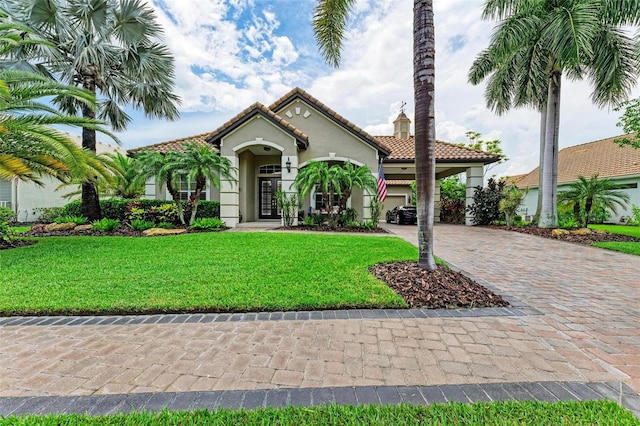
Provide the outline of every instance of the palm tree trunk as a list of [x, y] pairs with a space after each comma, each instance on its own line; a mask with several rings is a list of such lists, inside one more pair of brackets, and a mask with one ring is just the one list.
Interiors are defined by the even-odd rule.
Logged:
[[593, 202], [593, 198], [589, 197], [588, 197], [585, 202], [585, 213], [584, 224], [584, 228], [588, 228], [589, 220], [589, 215], [592, 208]]
[[543, 175], [541, 188], [542, 192], [542, 203], [540, 216], [538, 226], [542, 228], [553, 228], [557, 227], [557, 170], [559, 121], [560, 109], [561, 71], [553, 70], [550, 75], [549, 78], [545, 140]]
[[433, 232], [435, 208], [435, 118], [434, 110], [435, 66], [435, 43], [432, 0], [414, 0], [414, 78], [416, 175], [417, 195], [419, 266], [425, 269], [432, 270], [437, 269], [433, 253]]
[[547, 109], [546, 105], [542, 107], [540, 117], [541, 117], [540, 121], [539, 150], [539, 175], [538, 190], [537, 205], [535, 214], [534, 219], [534, 223], [538, 223], [542, 208], [542, 180], [544, 165], [544, 155], [546, 127]]
[[[84, 181], [81, 186], [82, 193], [81, 198], [81, 206], [80, 211], [83, 216], [87, 217], [90, 222], [101, 219], [101, 212], [98, 192], [94, 183], [90, 181]], [[96, 152], [96, 131], [92, 129], [82, 128], [82, 147], [94, 153]], [[95, 112], [86, 105], [82, 105], [82, 112], [83, 118], [95, 119]], [[96, 88], [94, 83], [85, 81], [83, 88], [90, 90], [95, 96]]]

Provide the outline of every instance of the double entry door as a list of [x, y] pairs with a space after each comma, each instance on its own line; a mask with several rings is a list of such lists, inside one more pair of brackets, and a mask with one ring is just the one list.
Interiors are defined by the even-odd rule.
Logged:
[[281, 189], [282, 185], [281, 178], [277, 177], [272, 178], [272, 177], [265, 178], [260, 176], [259, 181], [260, 192], [259, 193], [259, 219], [279, 219], [281, 216], [277, 205], [276, 192]]

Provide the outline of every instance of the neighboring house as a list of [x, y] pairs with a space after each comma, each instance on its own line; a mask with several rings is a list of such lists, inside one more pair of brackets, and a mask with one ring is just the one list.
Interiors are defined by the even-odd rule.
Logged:
[[[622, 218], [631, 215], [631, 205], [640, 205], [640, 191], [638, 187], [640, 182], [640, 149], [634, 149], [629, 146], [621, 147], [613, 141], [624, 136], [617, 136], [609, 138], [565, 148], [559, 151], [558, 162], [558, 192], [565, 190], [569, 184], [578, 181], [578, 176], [583, 176], [588, 179], [597, 174], [601, 178], [607, 178], [613, 180], [619, 188], [629, 195], [630, 201], [625, 209], [618, 208], [616, 213], [611, 215], [610, 222], [620, 222]], [[519, 188], [528, 189], [528, 193], [520, 210], [522, 215], [530, 218], [536, 213], [539, 181], [539, 171], [537, 167], [528, 174], [514, 176], [509, 179]]]
[[[16, 179], [9, 181], [0, 179], [0, 206], [9, 207], [17, 214], [18, 221], [23, 222], [32, 222], [37, 220], [40, 216], [39, 212], [35, 211], [36, 208], [63, 206], [71, 200], [62, 197], [78, 188], [73, 188], [56, 190], [61, 184], [59, 180], [46, 176], [41, 179], [44, 184], [43, 186], [39, 186], [31, 182], [24, 182]], [[126, 154], [124, 149], [103, 143], [97, 141], [96, 148], [98, 154], [109, 152], [119, 152]], [[78, 145], [81, 146], [81, 140], [80, 136], [67, 133], [65, 134]]]
[[[331, 164], [349, 162], [357, 166], [366, 165], [377, 179], [380, 162], [383, 162], [385, 177], [388, 182], [388, 193], [383, 212], [401, 204], [409, 204], [411, 200], [410, 184], [415, 178], [415, 157], [414, 138], [409, 133], [410, 121], [403, 112], [394, 121], [394, 136], [372, 136], [300, 88], [295, 88], [268, 107], [258, 103], [252, 105], [212, 132], [179, 139], [130, 150], [132, 155], [147, 148], [163, 153], [178, 149], [186, 142], [210, 143], [237, 169], [237, 179], [233, 181], [222, 181], [220, 190], [207, 188], [206, 199], [220, 201], [221, 218], [232, 228], [242, 221], [276, 220], [280, 218], [275, 199], [275, 193], [280, 187], [288, 192], [296, 192], [293, 183], [299, 171], [311, 161], [326, 161]], [[473, 187], [482, 184], [483, 166], [499, 160], [495, 155], [443, 142], [436, 142], [436, 175], [438, 179], [467, 171], [467, 199], [472, 201]], [[372, 196], [357, 188], [353, 191], [348, 206], [358, 211], [358, 220], [370, 219], [370, 202]], [[323, 211], [321, 194], [312, 193], [302, 200], [304, 212]], [[147, 183], [146, 197], [160, 199], [170, 198], [165, 187], [156, 187], [152, 180]], [[190, 192], [189, 183], [184, 181], [182, 188], [186, 196]], [[435, 196], [439, 200], [439, 187]]]

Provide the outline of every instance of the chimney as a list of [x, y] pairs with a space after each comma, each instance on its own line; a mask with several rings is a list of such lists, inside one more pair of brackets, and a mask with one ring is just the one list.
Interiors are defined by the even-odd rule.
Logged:
[[411, 121], [405, 114], [403, 110], [393, 123], [394, 125], [394, 137], [401, 139], [408, 139], [410, 136], [410, 127]]

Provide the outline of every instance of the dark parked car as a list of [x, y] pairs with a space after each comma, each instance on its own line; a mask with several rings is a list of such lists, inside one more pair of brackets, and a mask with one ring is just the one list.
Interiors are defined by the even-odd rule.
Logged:
[[408, 206], [398, 206], [386, 212], [386, 222], [389, 223], [395, 222], [399, 224], [417, 224], [417, 210], [415, 206]]

